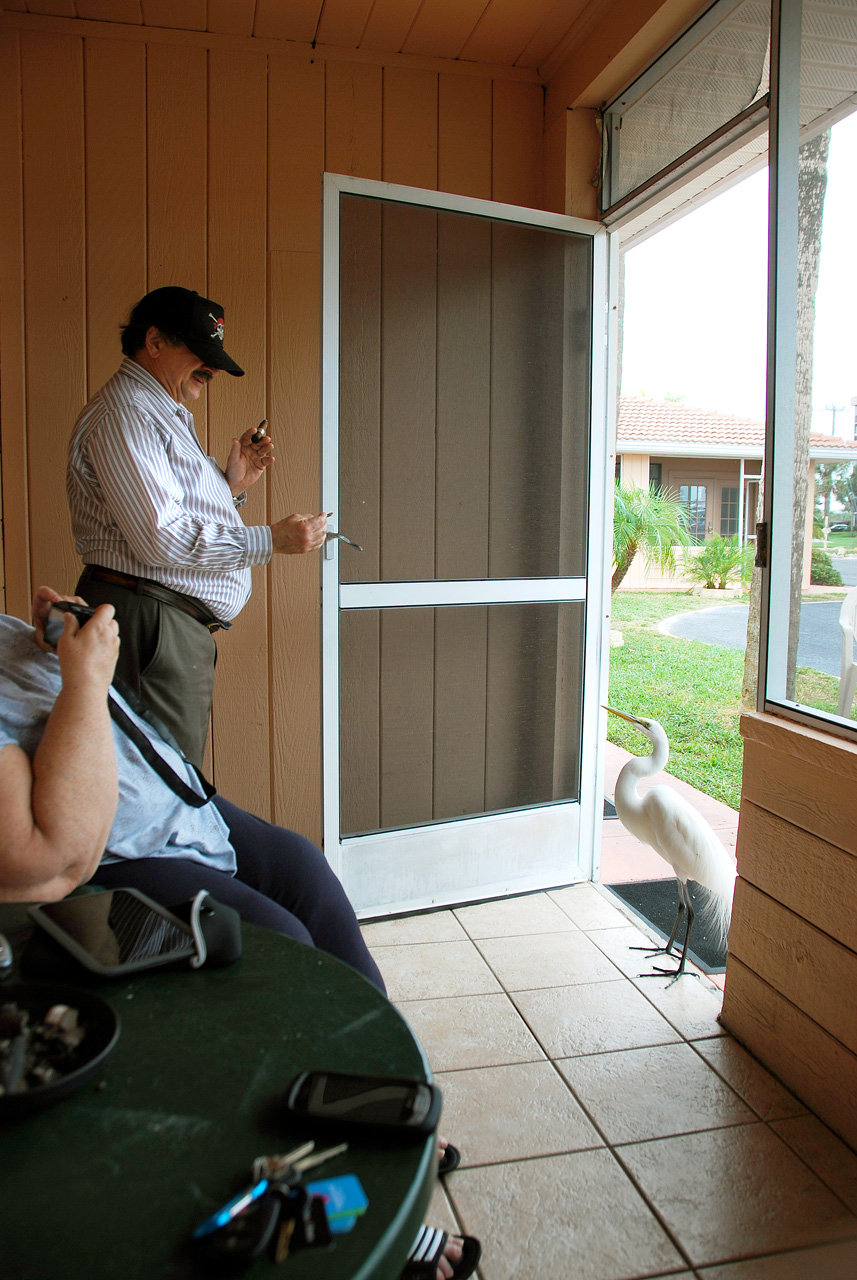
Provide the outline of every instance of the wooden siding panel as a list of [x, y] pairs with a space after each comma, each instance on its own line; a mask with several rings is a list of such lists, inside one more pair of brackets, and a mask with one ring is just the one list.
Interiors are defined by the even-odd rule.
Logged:
[[854, 820], [854, 803], [842, 803], [849, 796], [843, 785], [842, 771], [831, 771], [821, 757], [814, 759], [779, 752], [763, 745], [749, 750], [745, 749], [742, 796], [749, 801], [853, 854], [857, 854], [857, 824]]
[[319, 253], [321, 246], [321, 221], [320, 204], [324, 163], [325, 93], [325, 71], [323, 62], [273, 56], [269, 60], [268, 175], [268, 248], [273, 251], [305, 251]]
[[353, 175], [371, 179], [380, 179], [382, 175], [382, 69], [371, 64], [330, 62], [326, 68], [326, 108], [325, 169], [329, 172]]
[[544, 208], [554, 212], [561, 213], [571, 212], [566, 209], [567, 199], [566, 192], [568, 140], [568, 122], [567, 113], [556, 118], [550, 127], [545, 130], [543, 146], [544, 180]]
[[737, 852], [739, 873], [733, 910], [722, 1022], [848, 1142], [857, 1139], [855, 1105], [857, 1022], [853, 1001], [842, 995], [853, 990], [857, 976], [854, 927], [849, 910], [855, 881], [854, 795], [857, 778], [857, 747], [819, 731], [760, 713], [746, 713], [740, 721], [744, 744], [744, 778]]
[[341, 616], [340, 692], [341, 828], [344, 835], [376, 830], [380, 824], [380, 620], [378, 610], [350, 610]]
[[256, 7], [256, 0], [208, 0], [207, 11], [207, 28], [209, 32], [246, 36], [252, 36]]
[[[207, 275], [207, 170], [208, 92], [207, 53], [203, 48], [187, 48], [153, 43], [147, 46], [148, 230], [148, 289], [177, 284], [208, 296]], [[194, 407], [195, 426], [203, 447], [207, 447], [207, 400], [201, 397]]]
[[79, 18], [97, 21], [116, 22], [130, 24], [141, 24], [143, 20], [141, 0], [76, 0], [76, 11]]
[[400, 51], [415, 18], [422, 6], [423, 0], [375, 0], [361, 42], [361, 49], [369, 51], [375, 50], [381, 52]]
[[793, 825], [757, 806], [745, 797], [742, 801], [738, 846], [739, 870], [742, 878], [818, 927], [844, 945], [857, 953], [857, 918], [852, 906], [857, 899], [857, 857]]
[[[437, 425], [436, 573], [439, 578], [488, 577], [488, 484], [490, 449], [491, 357], [491, 223], [442, 214], [438, 218]], [[435, 633], [437, 677], [435, 695], [434, 786], [435, 814], [443, 817], [482, 811], [485, 805], [485, 761], [488, 610], [480, 608], [437, 610]]]
[[[486, 8], [485, 0], [436, 0], [431, 4], [422, 5], [402, 47], [402, 51], [408, 54], [458, 58]], [[513, 0], [519, 7], [521, 0]]]
[[432, 807], [434, 627], [433, 609], [383, 610], [381, 617], [380, 697], [381, 795], [381, 826], [386, 827], [407, 826], [431, 820]]
[[[317, 554], [302, 556], [277, 556], [269, 572], [269, 631], [273, 820], [318, 840], [321, 836], [320, 705], [320, 562]], [[306, 253], [269, 254], [269, 429], [277, 445], [278, 460], [269, 478], [269, 501], [273, 520], [290, 512], [313, 513], [319, 509], [319, 497], [320, 258]]]
[[542, 133], [543, 91], [540, 85], [494, 80], [493, 85], [493, 200], [541, 209], [543, 197], [543, 137]]
[[436, 571], [438, 578], [488, 577], [488, 536], [492, 374], [491, 317], [492, 280], [491, 276], [492, 228], [489, 221], [442, 214], [438, 217], [437, 281], [437, 486]]
[[361, 554], [340, 550], [340, 580], [344, 582], [377, 581], [380, 573], [381, 433], [381, 249], [383, 205], [375, 200], [347, 197], [342, 201], [341, 234], [340, 387], [340, 509], [334, 515], [343, 531], [365, 548]]
[[492, 84], [488, 79], [442, 74], [438, 80], [438, 189], [449, 193], [491, 199]]
[[73, 547], [65, 495], [65, 445], [74, 421], [86, 399], [84, 131], [83, 114], [82, 40], [74, 37], [25, 35], [21, 39], [23, 100], [24, 258], [26, 289], [26, 334], [30, 525], [33, 586], [46, 581], [63, 591], [73, 587], [81, 565]]
[[176, 29], [206, 31], [206, 0], [142, 0], [143, 18], [144, 23], [149, 26]]
[[436, 389], [436, 286], [437, 216], [432, 211], [406, 206], [387, 205], [383, 211], [382, 272], [382, 318], [384, 338], [382, 353], [381, 415], [383, 426], [381, 445], [381, 575], [386, 580], [422, 580], [434, 577], [435, 557]]
[[[220, 373], [209, 387], [209, 450], [224, 466], [234, 437], [266, 418], [266, 132], [267, 92], [265, 59], [253, 54], [209, 52], [209, 82], [216, 87], [217, 111], [210, 121], [209, 144], [208, 270], [209, 294], [224, 307], [226, 348], [246, 370], [243, 378]], [[264, 570], [253, 570], [254, 591], [233, 631], [219, 639], [220, 650], [213, 713], [212, 734], [214, 766], [219, 789], [231, 799], [265, 818], [270, 814], [269, 751], [268, 665], [264, 645], [247, 641], [266, 632], [266, 586]], [[265, 477], [250, 488], [241, 515], [246, 524], [267, 524]]]
[[734, 915], [729, 942], [730, 953], [849, 1049], [857, 1055], [857, 1006], [853, 1000], [842, 998], [844, 992], [853, 991], [857, 985], [857, 955], [740, 878], [735, 889]]
[[315, 38], [318, 45], [334, 45], [341, 49], [358, 48], [369, 16], [373, 7], [373, 0], [325, 0]]
[[29, 620], [30, 600], [30, 551], [28, 535], [27, 437], [23, 238], [22, 111], [19, 39], [17, 32], [0, 31], [0, 172], [4, 176], [0, 184], [0, 297], [4, 300], [0, 328], [0, 406], [2, 498], [4, 573], [4, 611]]
[[438, 77], [436, 73], [388, 66], [384, 70], [383, 180], [390, 182], [431, 189], [437, 188], [438, 144]]
[[[146, 49], [142, 44], [112, 40], [90, 39], [85, 43], [87, 252], [86, 256], [88, 331], [88, 396], [93, 395], [115, 371], [121, 357], [119, 325], [126, 320], [132, 307], [146, 292]], [[117, 77], [123, 86], [123, 111], [116, 110]]]
[[323, 0], [289, 0], [289, 4], [284, 4], [282, 0], [256, 0], [256, 14], [253, 34], [258, 37], [266, 37], [310, 43], [315, 39], [318, 21], [323, 5]]
[[488, 613], [487, 608], [471, 606], [467, 608], [442, 608], [435, 610], [435, 655], [433, 769], [433, 816], [444, 818], [479, 813], [485, 809], [486, 699]]
[[853, 1146], [857, 1146], [857, 1057], [738, 960], [730, 955], [721, 1020], [724, 1026], [831, 1128]]
[[[555, 0], [532, 0], [524, 6], [519, 0], [491, 0], [474, 32], [461, 51], [461, 56], [469, 60], [507, 65], [514, 65], [526, 47], [533, 33], [555, 8]], [[572, 15], [568, 14], [565, 22], [570, 23]]]
[[73, 18], [76, 16], [74, 0], [38, 0], [38, 3], [32, 3], [27, 7], [31, 10], [45, 16], [58, 17], [69, 17]]

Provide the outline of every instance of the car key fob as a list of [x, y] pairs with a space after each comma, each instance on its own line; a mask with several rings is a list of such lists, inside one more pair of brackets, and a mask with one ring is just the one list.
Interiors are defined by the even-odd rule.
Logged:
[[217, 1272], [237, 1272], [247, 1267], [265, 1252], [272, 1240], [280, 1218], [282, 1201], [279, 1195], [271, 1191], [256, 1200], [222, 1227], [193, 1241], [195, 1256], [208, 1268]]

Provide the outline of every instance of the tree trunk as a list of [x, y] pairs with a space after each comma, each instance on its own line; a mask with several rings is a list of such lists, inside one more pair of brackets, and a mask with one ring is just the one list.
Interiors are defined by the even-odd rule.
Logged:
[[617, 564], [612, 576], [611, 583], [611, 596], [615, 593], [630, 568], [638, 549], [636, 545], [632, 545], [626, 553]]
[[794, 497], [792, 535], [791, 577], [786, 697], [794, 700], [806, 533], [810, 431], [812, 410], [812, 387], [815, 305], [818, 278], [830, 132], [826, 131], [802, 145], [799, 152], [798, 187], [798, 250], [797, 345], [794, 436]]
[[[741, 710], [755, 710], [757, 703], [761, 596], [761, 569], [754, 566], [752, 574], [749, 599], [747, 639], [741, 697]], [[755, 515], [755, 524], [760, 523], [764, 517], [764, 477], [759, 485]]]

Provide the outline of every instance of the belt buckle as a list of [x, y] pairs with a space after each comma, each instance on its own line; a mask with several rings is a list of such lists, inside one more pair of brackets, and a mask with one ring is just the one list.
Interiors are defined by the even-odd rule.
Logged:
[[222, 628], [220, 622], [209, 622], [204, 624], [211, 634]]

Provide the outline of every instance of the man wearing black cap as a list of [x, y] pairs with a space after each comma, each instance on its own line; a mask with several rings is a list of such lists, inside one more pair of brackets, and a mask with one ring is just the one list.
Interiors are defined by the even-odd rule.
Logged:
[[76, 546], [86, 566], [76, 591], [91, 604], [113, 603], [120, 628], [121, 648], [117, 672], [170, 729], [192, 762], [201, 764], [210, 714], [216, 652], [213, 631], [229, 626], [251, 595], [251, 566], [266, 564], [274, 553], [299, 554], [318, 549], [326, 539], [326, 515], [291, 515], [271, 525], [245, 526], [238, 513], [247, 491], [273, 461], [272, 439], [251, 427], [234, 440], [224, 469], [204, 453], [196, 437], [191, 413], [182, 403], [196, 400], [218, 370], [242, 377], [244, 371], [223, 349], [223, 307], [189, 290], [172, 286], [153, 290], [136, 305], [122, 331], [123, 361], [118, 371], [81, 411], [70, 444], [66, 485]]

